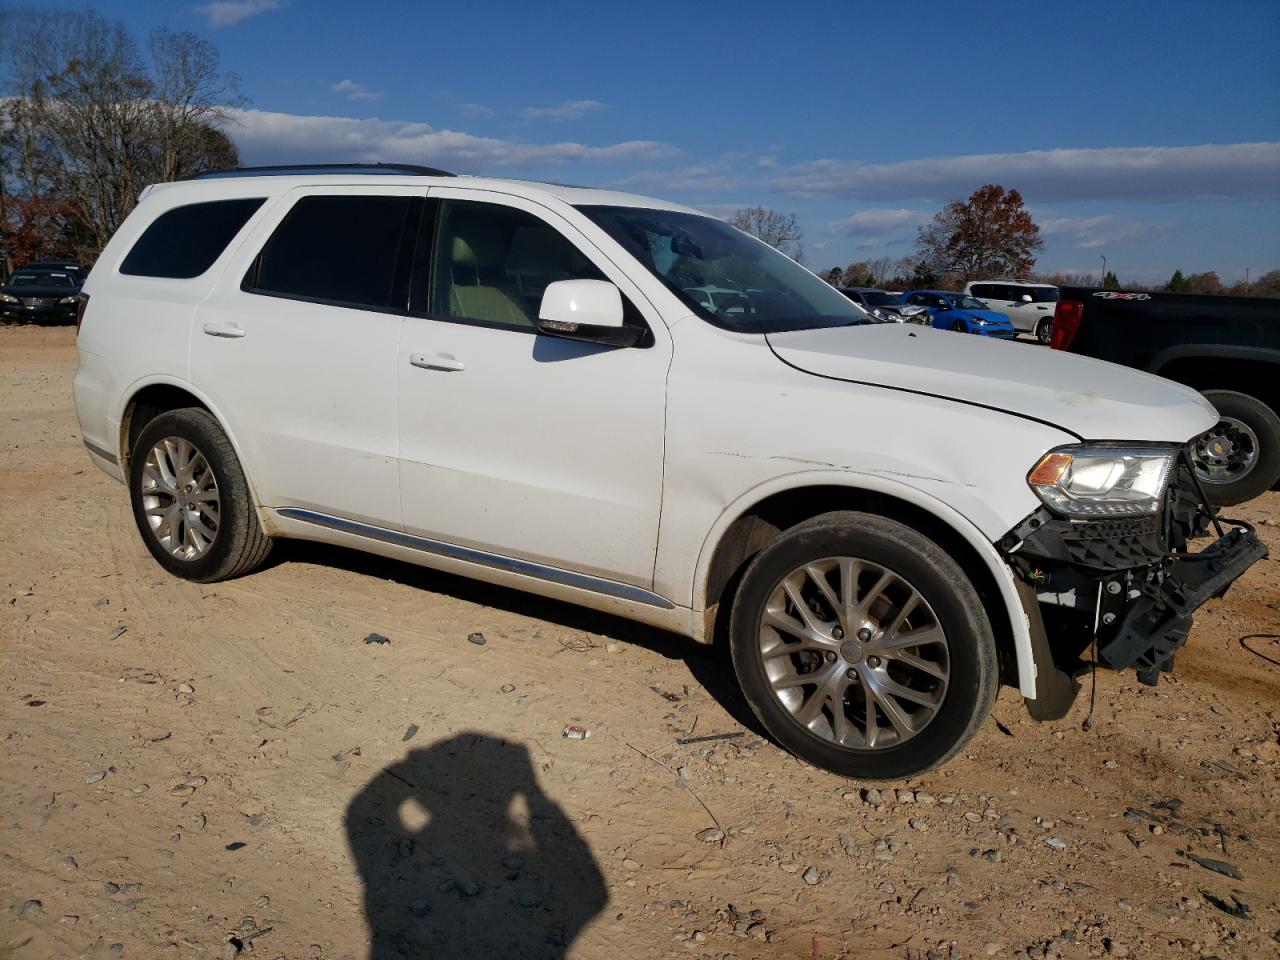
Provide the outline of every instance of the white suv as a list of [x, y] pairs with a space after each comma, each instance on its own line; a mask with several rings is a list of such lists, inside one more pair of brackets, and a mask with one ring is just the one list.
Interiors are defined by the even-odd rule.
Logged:
[[967, 284], [964, 292], [987, 303], [992, 309], [1007, 314], [1017, 331], [1033, 333], [1039, 342], [1048, 345], [1052, 338], [1052, 324], [1059, 297], [1059, 289], [1054, 285], [1017, 280], [991, 280], [987, 281], [974, 281]]
[[1074, 698], [1077, 655], [1096, 634], [1104, 662], [1153, 680], [1185, 638], [1192, 610], [1255, 561], [1261, 549], [1245, 528], [1224, 532], [1212, 578], [1184, 552], [1206, 521], [1182, 448], [1218, 420], [1196, 391], [1105, 363], [907, 325], [877, 324], [833, 288], [763, 243], [692, 209], [623, 193], [383, 168], [245, 171], [152, 187], [103, 252], [86, 283], [74, 394], [85, 443], [95, 464], [127, 485], [139, 532], [156, 560], [174, 575], [207, 582], [247, 573], [263, 561], [276, 537], [336, 543], [570, 601], [710, 642], [725, 637], [745, 696], [774, 738], [810, 762], [851, 777], [912, 776], [952, 757], [983, 723], [1001, 681], [1018, 687], [1037, 718], [1061, 717]]

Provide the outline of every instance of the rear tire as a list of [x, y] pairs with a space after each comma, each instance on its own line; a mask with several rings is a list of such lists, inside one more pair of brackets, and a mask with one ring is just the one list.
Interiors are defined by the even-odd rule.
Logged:
[[169, 411], [156, 416], [141, 430], [130, 454], [129, 486], [134, 516], [140, 535], [157, 562], [175, 576], [200, 582], [215, 582], [244, 575], [264, 563], [274, 542], [261, 528], [245, 475], [227, 435], [209, 411], [193, 407]]
[[[1199, 478], [1210, 501], [1216, 505], [1229, 506], [1248, 501], [1268, 490], [1280, 479], [1280, 418], [1275, 410], [1251, 395], [1229, 390], [1207, 390], [1202, 393], [1215, 407], [1223, 419], [1216, 426], [1193, 442], [1193, 454]], [[1247, 464], [1238, 463], [1242, 450], [1250, 457]]]
[[997, 652], [990, 622], [973, 585], [954, 559], [928, 538], [901, 523], [871, 514], [844, 511], [825, 514], [788, 530], [752, 560], [736, 593], [730, 620], [730, 642], [736, 672], [745, 697], [766, 729], [782, 746], [812, 764], [842, 776], [866, 780], [894, 780], [918, 775], [947, 761], [964, 747], [988, 716], [998, 689]]

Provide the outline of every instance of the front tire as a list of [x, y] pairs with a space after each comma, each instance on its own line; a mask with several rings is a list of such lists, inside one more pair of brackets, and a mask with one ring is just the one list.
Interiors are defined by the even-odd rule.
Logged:
[[1048, 345], [1052, 342], [1053, 320], [1049, 317], [1045, 317], [1040, 320], [1037, 325], [1035, 331], [1035, 336], [1038, 342], [1043, 345]]
[[951, 329], [953, 332], [964, 333], [968, 333], [969, 331], [967, 324], [962, 320], [957, 320], [952, 324]]
[[785, 748], [814, 765], [843, 776], [865, 780], [892, 780], [915, 776], [944, 763], [962, 749], [988, 716], [998, 688], [998, 668], [993, 631], [975, 588], [955, 561], [934, 542], [901, 523], [871, 514], [834, 511], [792, 528], [754, 558], [736, 594], [729, 625], [734, 666], [746, 699], [766, 729]]
[[1280, 479], [1280, 416], [1266, 404], [1251, 395], [1229, 390], [1207, 390], [1202, 393], [1217, 409], [1221, 419], [1216, 426], [1192, 442], [1192, 454], [1198, 476], [1210, 501], [1216, 505], [1229, 506], [1248, 501], [1268, 490]]
[[200, 582], [215, 582], [246, 574], [265, 561], [273, 542], [259, 524], [246, 477], [231, 444], [215, 418], [202, 408], [184, 408], [161, 413], [142, 428], [131, 452], [129, 484], [134, 516], [140, 535], [157, 562], [175, 576]]

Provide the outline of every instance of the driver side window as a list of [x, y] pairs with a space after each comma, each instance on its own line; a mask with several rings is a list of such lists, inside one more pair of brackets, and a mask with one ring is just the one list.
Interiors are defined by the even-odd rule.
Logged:
[[424, 298], [430, 316], [466, 323], [535, 333], [543, 291], [551, 282], [572, 279], [607, 280], [601, 271], [556, 229], [527, 212], [502, 205], [475, 201], [445, 200], [440, 203], [436, 222], [433, 265], [429, 290]]

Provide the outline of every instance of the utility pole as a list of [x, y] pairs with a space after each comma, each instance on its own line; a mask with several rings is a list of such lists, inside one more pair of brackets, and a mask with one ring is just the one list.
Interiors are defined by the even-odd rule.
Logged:
[[1105, 285], [1107, 272], [1107, 259], [1105, 255], [1100, 255], [1102, 261], [1103, 275], [1102, 279], [1103, 285]]

